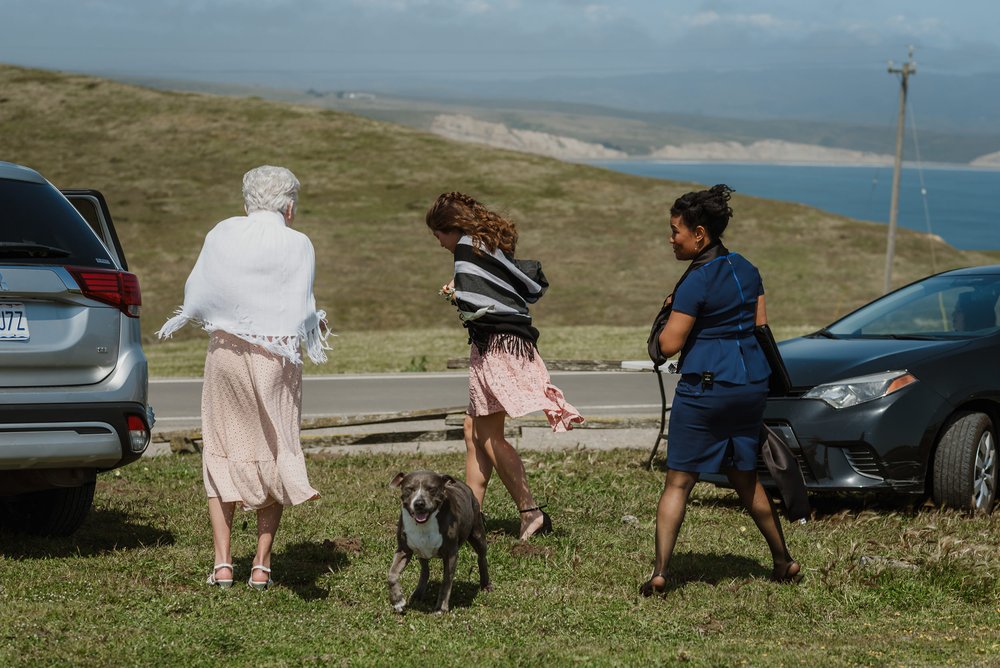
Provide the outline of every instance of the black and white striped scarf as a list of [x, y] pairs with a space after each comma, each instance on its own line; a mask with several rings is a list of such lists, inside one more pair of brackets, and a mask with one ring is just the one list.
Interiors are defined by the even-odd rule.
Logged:
[[[491, 350], [501, 350], [522, 357], [533, 359], [539, 332], [532, 326], [528, 305], [536, 302], [546, 291], [548, 284], [538, 261], [520, 260], [509, 257], [498, 249], [490, 253], [469, 236], [463, 236], [459, 241], [454, 254], [455, 288], [454, 299], [464, 325], [468, 329], [470, 342], [476, 345], [481, 355]], [[479, 246], [479, 252], [475, 251], [474, 244]]]

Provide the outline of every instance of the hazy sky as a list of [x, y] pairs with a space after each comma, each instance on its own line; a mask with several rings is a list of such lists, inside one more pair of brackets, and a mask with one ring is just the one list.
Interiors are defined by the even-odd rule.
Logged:
[[0, 62], [78, 71], [303, 87], [331, 88], [388, 82], [399, 78], [465, 80], [515, 79], [547, 75], [598, 76], [679, 70], [830, 66], [857, 67], [883, 66], [888, 59], [905, 60], [907, 45], [915, 45], [920, 70], [945, 73], [1000, 72], [1000, 48], [995, 32], [1000, 26], [1000, 4], [995, 0], [690, 0], [133, 0], [0, 0]]

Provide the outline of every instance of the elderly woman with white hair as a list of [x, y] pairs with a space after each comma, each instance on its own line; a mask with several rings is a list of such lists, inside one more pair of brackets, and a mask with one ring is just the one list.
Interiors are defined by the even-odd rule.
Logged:
[[246, 216], [231, 217], [217, 224], [207, 235], [199, 257], [185, 285], [184, 304], [156, 335], [166, 339], [192, 319], [211, 334], [205, 367], [202, 400], [203, 472], [215, 549], [215, 564], [207, 583], [225, 588], [232, 585], [231, 530], [236, 503], [257, 513], [258, 543], [247, 585], [262, 591], [271, 584], [271, 550], [284, 506], [298, 504], [320, 496], [309, 484], [300, 439], [300, 418], [302, 375], [302, 346], [313, 363], [326, 362], [326, 313], [316, 308], [313, 287], [315, 268], [314, 248], [307, 236], [289, 227], [295, 215], [300, 183], [292, 173], [283, 167], [263, 166], [248, 171], [242, 180]]

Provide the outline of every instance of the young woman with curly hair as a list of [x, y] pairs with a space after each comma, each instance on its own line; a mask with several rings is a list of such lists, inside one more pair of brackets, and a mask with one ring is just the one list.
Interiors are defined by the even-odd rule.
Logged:
[[506, 416], [519, 417], [534, 411], [543, 411], [554, 431], [564, 431], [584, 420], [553, 384], [537, 348], [538, 330], [533, 327], [528, 307], [543, 295], [548, 286], [539, 262], [513, 259], [518, 236], [515, 224], [465, 194], [453, 192], [441, 194], [426, 213], [426, 224], [442, 246], [454, 255], [454, 277], [441, 291], [457, 306], [470, 340], [469, 408], [465, 423], [466, 459], [466, 481], [482, 506], [488, 482], [494, 469], [517, 505], [520, 515], [520, 540], [551, 532], [551, 519], [533, 499], [520, 456], [503, 435]]

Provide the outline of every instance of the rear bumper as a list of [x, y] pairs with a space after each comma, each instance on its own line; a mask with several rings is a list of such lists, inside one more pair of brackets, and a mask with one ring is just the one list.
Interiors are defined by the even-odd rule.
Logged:
[[144, 450], [132, 451], [126, 419], [130, 415], [140, 416], [149, 428], [147, 409], [143, 404], [130, 402], [115, 403], [71, 404], [58, 404], [23, 406], [9, 405], [0, 406], [0, 470], [69, 469], [107, 470], [125, 465], [139, 458]]

